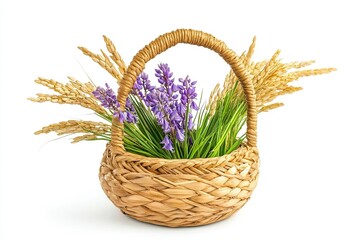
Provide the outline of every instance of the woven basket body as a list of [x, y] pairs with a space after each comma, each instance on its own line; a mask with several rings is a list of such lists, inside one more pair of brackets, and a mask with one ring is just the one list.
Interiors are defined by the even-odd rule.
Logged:
[[205, 225], [222, 220], [230, 216], [244, 205], [248, 200], [257, 184], [258, 176], [259, 159], [256, 144], [256, 100], [253, 87], [247, 75], [245, 70], [239, 62], [238, 56], [223, 43], [210, 35], [199, 31], [181, 29], [161, 36], [146, 46], [135, 56], [123, 78], [118, 94], [118, 99], [123, 110], [128, 95], [137, 76], [143, 71], [145, 63], [163, 51], [179, 43], [186, 43], [206, 47], [218, 53], [231, 67], [241, 83], [247, 100], [247, 140], [245, 144], [229, 154], [224, 156], [206, 159], [163, 159], [146, 157], [126, 152], [123, 143], [123, 126], [114, 117], [112, 129], [112, 138], [106, 149], [101, 164], [99, 176], [102, 188], [109, 198], [124, 214], [141, 221], [172, 227]]
[[181, 160], [151, 159], [132, 154], [117, 155], [112, 152], [109, 144], [105, 152], [100, 170], [100, 180], [103, 189], [112, 202], [126, 214], [138, 220], [166, 226], [192, 226], [208, 224], [227, 218], [244, 205], [249, 198], [256, 185], [258, 177], [258, 153], [256, 148], [241, 148], [228, 155], [217, 158], [207, 159]]

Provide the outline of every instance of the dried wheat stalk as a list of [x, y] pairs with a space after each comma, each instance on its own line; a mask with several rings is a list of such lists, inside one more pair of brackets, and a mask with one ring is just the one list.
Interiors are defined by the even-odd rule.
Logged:
[[[302, 88], [289, 85], [292, 82], [302, 77], [329, 73], [337, 69], [334, 68], [325, 68], [301, 70], [303, 68], [309, 66], [315, 62], [313, 61], [294, 62], [286, 63], [282, 63], [278, 58], [280, 51], [276, 51], [270, 60], [255, 62], [251, 61], [251, 58], [254, 52], [256, 38], [254, 38], [252, 43], [249, 48], [248, 51], [239, 56], [240, 61], [248, 72], [253, 82], [257, 99], [258, 112], [265, 112], [279, 107], [285, 105], [282, 103], [272, 102], [277, 96], [288, 94], [301, 90]], [[209, 99], [207, 109], [211, 109], [211, 113], [213, 113], [219, 100], [223, 99], [227, 92], [234, 88], [236, 83], [239, 80], [231, 70], [225, 79], [222, 90], [220, 90], [218, 84], [214, 89]], [[240, 84], [238, 85], [237, 94], [238, 97], [244, 98]]]
[[[115, 46], [110, 39], [105, 36], [103, 36], [107, 49], [111, 55], [110, 58], [107, 55], [103, 50], [99, 50], [101, 51], [101, 56], [100, 54], [96, 54], [84, 47], [78, 47], [83, 53], [85, 55], [90, 57], [93, 61], [97, 63], [104, 69], [112, 75], [117, 81], [119, 85], [127, 68], [126, 65], [120, 55], [116, 50]], [[117, 65], [117, 69], [113, 63], [113, 61]], [[110, 59], [111, 57], [112, 61]]]
[[50, 102], [62, 104], [73, 104], [81, 106], [92, 110], [99, 114], [107, 114], [107, 112], [98, 102], [92, 93], [96, 88], [90, 83], [83, 83], [69, 76], [69, 83], [63, 84], [54, 80], [40, 77], [34, 81], [39, 84], [47, 87], [56, 92], [60, 94], [58, 95], [46, 94], [38, 93], [36, 98], [28, 98], [28, 99], [35, 102]]
[[[95, 86], [89, 82], [83, 83], [72, 77], [68, 77], [69, 81], [68, 83], [64, 84], [54, 80], [40, 77], [34, 81], [41, 85], [45, 86], [59, 94], [48, 94], [38, 93], [35, 97], [27, 99], [36, 102], [50, 102], [62, 104], [75, 104], [92, 110], [101, 116], [112, 117], [106, 109], [99, 104], [99, 102], [92, 93], [95, 89]], [[59, 135], [79, 133], [86, 133], [86, 134], [73, 138], [73, 142], [78, 142], [84, 140], [90, 140], [97, 139], [98, 136], [109, 134], [111, 130], [109, 125], [104, 123], [87, 121], [81, 121], [69, 120], [69, 121], [52, 124], [44, 127], [35, 133], [36, 134], [55, 132]], [[110, 58], [105, 52], [101, 50], [101, 54], [96, 54], [83, 47], [79, 47], [79, 49], [111, 74], [117, 81], [119, 85], [127, 67], [120, 55], [116, 50], [116, 48], [110, 39], [104, 36], [104, 40], [106, 47], [110, 54]]]
[[73, 141], [70, 143], [77, 143], [81, 141], [88, 140], [86, 141], [90, 140], [94, 140], [97, 139], [97, 135], [93, 134], [83, 134], [85, 135], [78, 136], [73, 138]]
[[114, 77], [119, 82], [121, 81], [122, 77], [118, 71], [110, 60], [108, 56], [102, 51], [102, 55], [93, 53], [86, 48], [84, 47], [79, 47], [79, 48], [83, 53], [85, 55], [90, 57], [93, 61], [97, 63]]
[[64, 121], [46, 126], [34, 133], [37, 135], [40, 134], [44, 134], [54, 132], [58, 135], [72, 134], [85, 133], [87, 134], [79, 136], [73, 138], [73, 143], [78, 142], [82, 140], [92, 140], [97, 138], [97, 136], [105, 135], [110, 134], [111, 130], [111, 125], [105, 123], [99, 122], [88, 121], [76, 120], [67, 120], [69, 121]]
[[117, 64], [119, 71], [122, 76], [125, 74], [127, 67], [124, 61], [121, 57], [119, 53], [117, 51], [115, 46], [111, 40], [107, 37], [104, 35], [103, 37], [106, 44], [107, 49], [111, 55], [111, 59]]

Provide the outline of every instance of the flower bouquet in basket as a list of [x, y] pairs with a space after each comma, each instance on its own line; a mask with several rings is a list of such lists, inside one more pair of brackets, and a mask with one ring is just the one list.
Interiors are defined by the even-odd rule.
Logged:
[[[104, 37], [109, 56], [103, 51], [98, 55], [80, 46], [81, 51], [97, 63], [115, 78], [119, 86], [117, 94], [107, 83], [97, 86], [92, 82], [83, 83], [73, 78], [69, 78], [69, 82], [65, 84], [49, 79], [39, 78], [34, 81], [49, 88], [58, 93], [57, 95], [39, 94], [30, 100], [37, 102], [51, 102], [63, 104], [75, 104], [93, 110], [101, 121], [97, 122], [92, 121], [70, 120], [49, 125], [36, 132], [36, 134], [55, 132], [59, 135], [78, 134], [73, 138], [73, 142], [88, 140], [103, 140], [108, 141], [101, 163], [99, 176], [102, 188], [111, 201], [125, 214], [141, 221], [173, 227], [203, 225], [219, 221], [230, 216], [247, 202], [256, 186], [259, 172], [259, 158], [257, 146], [257, 114], [274, 109], [284, 104], [273, 102], [277, 96], [292, 93], [302, 88], [289, 85], [301, 77], [332, 72], [333, 68], [302, 70], [314, 61], [283, 63], [278, 59], [279, 50], [268, 60], [257, 62], [251, 60], [255, 44], [255, 38], [247, 52], [238, 55], [219, 40], [208, 34], [198, 31], [181, 29], [160, 36], [137, 53], [128, 67], [125, 64], [110, 39]], [[168, 64], [161, 62], [150, 76], [143, 71], [146, 63], [157, 55], [179, 43], [185, 43], [205, 47], [219, 54], [231, 67], [222, 87], [216, 85], [208, 100], [202, 104], [196, 86], [197, 82], [187, 76], [176, 78]], [[246, 131], [242, 130], [246, 123]]]

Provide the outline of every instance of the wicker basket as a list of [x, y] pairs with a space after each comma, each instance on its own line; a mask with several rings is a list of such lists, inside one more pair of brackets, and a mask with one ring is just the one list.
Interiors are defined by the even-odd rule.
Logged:
[[205, 159], [171, 159], [173, 160], [146, 157], [126, 152], [123, 146], [123, 126], [115, 118], [113, 121], [111, 142], [108, 144], [102, 160], [99, 176], [102, 188], [111, 201], [125, 214], [140, 221], [172, 227], [205, 225], [228, 218], [248, 201], [257, 183], [259, 162], [258, 151], [256, 145], [257, 136], [256, 131], [257, 123], [256, 100], [252, 84], [244, 68], [239, 61], [239, 57], [221, 41], [206, 33], [200, 31], [180, 29], [160, 36], [137, 53], [124, 76], [118, 92], [118, 99], [124, 111], [125, 101], [130, 92], [137, 77], [143, 70], [146, 63], [154, 57], [179, 43], [184, 43], [201, 46], [215, 51], [229, 64], [241, 83], [247, 100], [247, 142], [228, 155]]

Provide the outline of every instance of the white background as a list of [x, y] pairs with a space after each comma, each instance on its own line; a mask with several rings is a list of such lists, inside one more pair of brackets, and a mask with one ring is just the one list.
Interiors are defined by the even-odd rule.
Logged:
[[[360, 17], [356, 1], [169, 1], [40, 1], [1, 0], [0, 5], [1, 111], [0, 126], [1, 150], [0, 239], [177, 239], [360, 239], [360, 207], [359, 186], [360, 182], [359, 125], [359, 62], [360, 50], [359, 25]], [[104, 142], [88, 142], [71, 145], [69, 139], [54, 140], [56, 135], [33, 136], [33, 132], [43, 126], [60, 120], [88, 118], [88, 111], [76, 107], [51, 104], [38, 104], [27, 101], [26, 98], [47, 90], [32, 81], [39, 76], [53, 78], [65, 82], [68, 74], [86, 82], [87, 78], [80, 64], [97, 84], [114, 83], [110, 76], [75, 49], [79, 44], [96, 51], [104, 46], [101, 35], [106, 34], [113, 40], [125, 61], [129, 63], [137, 51], [160, 34], [178, 28], [191, 28], [206, 31], [223, 40], [238, 53], [246, 50], [255, 34], [258, 39], [255, 59], [268, 59], [279, 47], [282, 51], [281, 58], [285, 61], [317, 59], [316, 67], [336, 67], [338, 71], [328, 75], [303, 79], [296, 84], [303, 86], [305, 90], [283, 98], [286, 107], [259, 115], [258, 144], [261, 155], [261, 177], [257, 188], [248, 204], [229, 220], [204, 227], [173, 229], [141, 223], [124, 216], [114, 207], [101, 190], [97, 177], [99, 164], [104, 148]], [[229, 67], [214, 53], [191, 46], [179, 46], [164, 53], [146, 66], [151, 70], [158, 62], [168, 62], [177, 76], [190, 75], [206, 93], [218, 82], [222, 81]]]

